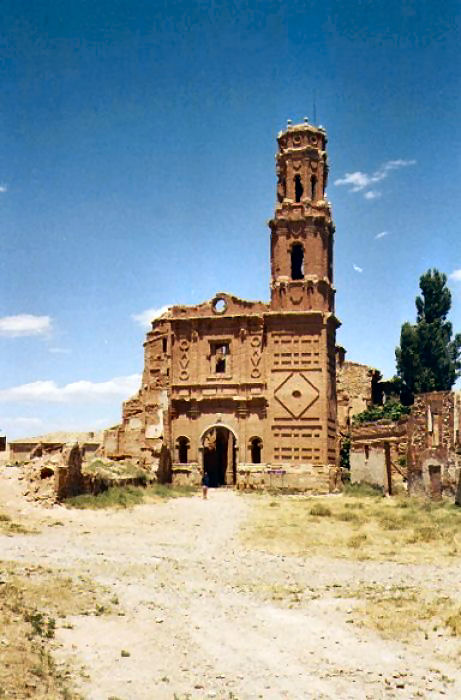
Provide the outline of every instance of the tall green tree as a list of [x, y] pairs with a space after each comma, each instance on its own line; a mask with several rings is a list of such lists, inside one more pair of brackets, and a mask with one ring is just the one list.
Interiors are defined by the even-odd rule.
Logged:
[[446, 286], [447, 276], [435, 269], [430, 269], [420, 277], [421, 295], [415, 299], [417, 313], [416, 324], [405, 322], [401, 327], [400, 345], [396, 350], [397, 374], [401, 381], [401, 402], [407, 404], [412, 403], [414, 394], [440, 390], [449, 390], [461, 374], [461, 334], [457, 334], [452, 338], [453, 333], [452, 324], [446, 320], [451, 307], [451, 292]]

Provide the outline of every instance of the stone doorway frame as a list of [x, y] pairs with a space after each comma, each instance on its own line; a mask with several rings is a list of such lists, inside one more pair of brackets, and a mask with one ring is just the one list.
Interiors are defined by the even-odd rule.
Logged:
[[[199, 458], [199, 463], [202, 476], [204, 472], [204, 462], [205, 456], [204, 439], [209, 430], [221, 428], [226, 429], [234, 437], [233, 454], [233, 476], [231, 485], [226, 483], [224, 486], [236, 486], [237, 480], [238, 456], [239, 445], [238, 442], [238, 437], [234, 429], [228, 425], [221, 422], [214, 422], [202, 431], [199, 438], [199, 444], [198, 448]], [[226, 466], [226, 474], [228, 473], [229, 465]]]

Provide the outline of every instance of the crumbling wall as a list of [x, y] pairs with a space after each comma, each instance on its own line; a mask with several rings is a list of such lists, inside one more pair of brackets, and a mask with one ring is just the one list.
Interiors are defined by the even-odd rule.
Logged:
[[445, 391], [416, 395], [410, 416], [407, 457], [409, 489], [411, 493], [424, 495], [436, 499], [444, 495], [452, 496], [456, 492], [460, 471], [459, 438], [459, 397], [455, 392]]
[[377, 370], [369, 366], [344, 360], [344, 352], [342, 348], [337, 348], [336, 357], [336, 377], [337, 399], [338, 427], [340, 431], [347, 432], [351, 424], [352, 417], [366, 410], [373, 402], [373, 386], [379, 379], [381, 375]]
[[341, 490], [340, 470], [335, 467], [320, 465], [301, 465], [297, 466], [289, 465], [271, 467], [266, 465], [240, 464], [237, 468], [237, 476], [236, 487], [241, 490], [256, 490], [260, 489], [279, 490], [317, 494], [325, 494]]
[[139, 465], [148, 467], [154, 470], [158, 467], [162, 445], [168, 443], [169, 430], [168, 411], [168, 390], [170, 379], [171, 353], [171, 325], [169, 319], [163, 317], [154, 321], [144, 344], [144, 368], [140, 390], [136, 395], [124, 402], [122, 412], [122, 423], [104, 432], [103, 455], [111, 459], [121, 459], [126, 457], [136, 461]]
[[82, 450], [78, 444], [48, 448], [39, 442], [34, 448], [28, 461], [23, 462], [23, 476], [27, 485], [25, 495], [34, 500], [47, 504], [51, 504], [57, 501], [85, 492], [85, 485], [82, 473]]
[[62, 460], [64, 464], [57, 467], [55, 474], [55, 486], [56, 500], [61, 500], [81, 494], [85, 491], [84, 479], [82, 473], [82, 451], [77, 443], [73, 446], [64, 448], [62, 455]]
[[405, 417], [396, 422], [386, 420], [361, 424], [353, 427], [351, 433], [350, 468], [351, 483], [365, 483], [382, 488], [387, 493], [392, 493], [395, 488], [403, 485], [406, 481], [406, 469], [404, 457], [407, 447], [407, 427], [408, 419]]

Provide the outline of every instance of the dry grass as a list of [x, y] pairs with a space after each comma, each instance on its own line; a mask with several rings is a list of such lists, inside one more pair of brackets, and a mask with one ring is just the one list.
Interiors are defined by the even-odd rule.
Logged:
[[108, 594], [83, 576], [75, 580], [38, 566], [21, 567], [13, 562], [0, 564], [0, 697], [11, 698], [79, 698], [68, 688], [68, 672], [58, 669], [53, 661], [52, 654], [55, 631], [58, 626], [69, 626], [65, 618], [70, 615], [94, 614], [99, 615], [112, 610], [111, 604], [107, 602]]
[[274, 553], [308, 556], [316, 555], [360, 559], [391, 560], [405, 563], [450, 560], [461, 555], [461, 509], [449, 503], [432, 504], [403, 496], [392, 498], [382, 498], [374, 492], [365, 496], [354, 493], [337, 496], [314, 497], [294, 496], [267, 496], [256, 499], [250, 520], [246, 525], [243, 536], [248, 546], [261, 548]]
[[349, 597], [358, 599], [362, 602], [357, 611], [360, 619], [363, 624], [376, 630], [385, 638], [399, 639], [407, 641], [416, 633], [423, 632], [427, 639], [431, 634], [442, 630], [452, 636], [461, 637], [461, 607], [455, 603], [450, 596], [442, 595], [427, 591], [420, 587], [388, 586], [368, 585], [349, 592]]
[[38, 530], [27, 528], [21, 523], [16, 522], [11, 519], [11, 517], [3, 512], [0, 512], [0, 534], [5, 534], [9, 536], [13, 536], [15, 534], [37, 534]]
[[143, 503], [194, 495], [192, 494], [198, 493], [196, 488], [187, 486], [176, 487], [154, 483], [145, 487], [141, 486], [136, 486], [114, 487], [106, 490], [97, 495], [86, 494], [67, 499], [64, 503], [64, 505], [81, 509], [128, 508]]

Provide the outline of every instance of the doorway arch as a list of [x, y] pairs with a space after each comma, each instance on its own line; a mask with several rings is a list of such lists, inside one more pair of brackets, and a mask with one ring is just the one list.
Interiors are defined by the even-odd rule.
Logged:
[[210, 487], [216, 487], [236, 484], [236, 466], [237, 442], [236, 437], [232, 430], [225, 426], [218, 424], [209, 427], [201, 436], [203, 467], [203, 472], [208, 474]]

